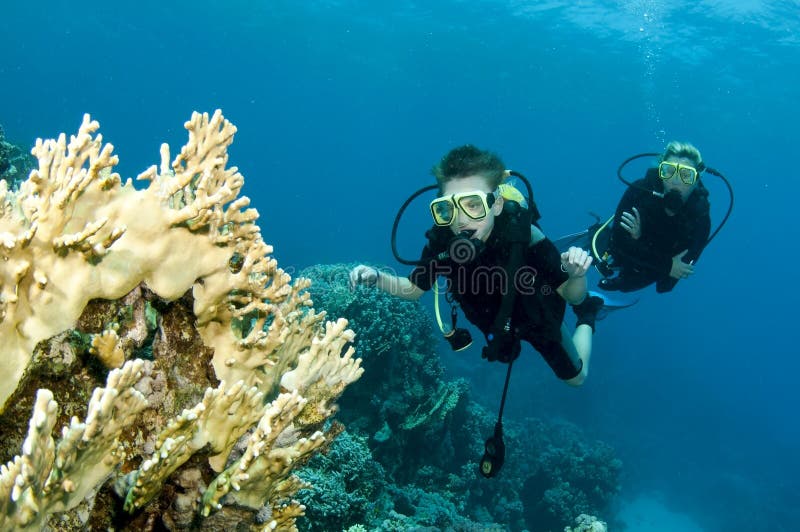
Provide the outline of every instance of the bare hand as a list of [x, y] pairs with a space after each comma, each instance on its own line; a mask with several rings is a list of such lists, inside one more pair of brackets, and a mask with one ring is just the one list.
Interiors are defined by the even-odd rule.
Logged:
[[634, 240], [638, 240], [641, 236], [641, 219], [637, 208], [633, 207], [633, 214], [624, 211], [621, 216], [620, 224], [631, 236]]
[[572, 246], [565, 252], [561, 254], [562, 269], [568, 274], [570, 278], [577, 277], [581, 277], [585, 276], [593, 261], [593, 258], [583, 248]]
[[670, 277], [677, 279], [685, 279], [694, 273], [693, 263], [686, 263], [682, 260], [688, 251], [687, 249], [672, 258], [672, 265], [670, 273]]
[[378, 270], [374, 267], [363, 265], [359, 265], [352, 269], [349, 275], [349, 285], [351, 291], [355, 289], [357, 285], [362, 284], [369, 286], [374, 286], [377, 282], [379, 274]]

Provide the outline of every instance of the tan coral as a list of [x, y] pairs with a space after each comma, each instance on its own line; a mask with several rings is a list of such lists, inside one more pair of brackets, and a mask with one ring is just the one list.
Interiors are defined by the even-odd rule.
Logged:
[[[292, 478], [291, 486], [286, 485], [286, 478], [299, 461], [313, 452], [326, 441], [321, 432], [316, 432], [309, 438], [290, 437], [280, 440], [303, 409], [306, 401], [295, 392], [281, 395], [270, 405], [253, 433], [249, 436], [244, 454], [212, 482], [202, 498], [202, 511], [205, 516], [220, 507], [220, 500], [229, 494], [235, 503], [257, 509], [267, 501], [282, 501], [302, 487], [302, 483]], [[292, 488], [288, 492], [284, 488]]]
[[272, 520], [269, 524], [273, 530], [279, 530], [283, 532], [297, 532], [298, 529], [295, 524], [296, 518], [300, 516], [304, 515], [305, 507], [297, 502], [293, 500], [273, 510]]
[[436, 392], [432, 394], [428, 400], [418, 405], [412, 414], [407, 415], [400, 425], [404, 430], [411, 430], [432, 421], [437, 421], [441, 422], [458, 404], [459, 398], [463, 392], [463, 385], [458, 381], [450, 383], [442, 384]]
[[[97, 133], [99, 125], [86, 114], [76, 136], [37, 141], [34, 151], [40, 165], [15, 193], [0, 184], [0, 317], [0, 413], [19, 382], [38, 343], [72, 328], [90, 300], [117, 300], [142, 283], [160, 299], [172, 302], [190, 291], [196, 329], [208, 354], [218, 388], [209, 388], [203, 401], [174, 418], [157, 437], [153, 434], [136, 436], [156, 449], [131, 476], [126, 508], [140, 508], [158, 493], [167, 478], [197, 452], [207, 453], [212, 469], [221, 472], [236, 441], [258, 423], [266, 423], [252, 444], [262, 458], [244, 459], [249, 478], [237, 477], [239, 503], [258, 508], [268, 503], [274, 515], [272, 525], [289, 531], [303, 508], [290, 500], [299, 487], [289, 471], [326, 441], [317, 426], [336, 411], [334, 401], [363, 371], [351, 348], [342, 353], [354, 337], [345, 320], [323, 326], [325, 314], [313, 311], [304, 279], [294, 280], [278, 266], [255, 223], [259, 215], [240, 194], [244, 179], [235, 167], [228, 168], [228, 148], [237, 129], [217, 111], [212, 115], [195, 113], [185, 125], [190, 139], [172, 162], [168, 146], [162, 144], [160, 164], [138, 175], [148, 186], [139, 191], [113, 171], [118, 159]], [[42, 476], [47, 469], [47, 415], [33, 414], [40, 434], [33, 432], [39, 454], [24, 452], [1, 471], [0, 490], [20, 492], [0, 505], [6, 523], [42, 523], [49, 513], [63, 511], [101, 484], [127, 451], [116, 437], [143, 407], [143, 399], [128, 381], [152, 366], [131, 360], [109, 374], [109, 385], [93, 397], [84, 423], [73, 420], [56, 447], [53, 466], [43, 485]], [[113, 332], [107, 331], [93, 337], [93, 351], [110, 368], [126, 358]], [[281, 387], [297, 400], [290, 417], [269, 416], [265, 398], [275, 397]], [[44, 394], [36, 412], [47, 411], [52, 401]], [[215, 486], [224, 485], [224, 471]], [[56, 504], [49, 494], [60, 494]]]
[[[284, 374], [281, 379], [281, 387], [286, 390], [295, 390], [310, 399], [298, 421], [304, 425], [316, 425], [334, 413], [334, 403], [346, 386], [359, 378], [364, 371], [360, 366], [361, 359], [353, 359], [354, 349], [350, 345], [354, 339], [354, 333], [347, 329], [347, 320], [341, 319], [336, 322], [327, 322], [325, 336], [321, 338], [313, 338], [311, 348], [299, 356], [296, 368]], [[340, 355], [344, 350], [344, 356]]]
[[143, 360], [134, 360], [109, 373], [106, 388], [96, 389], [88, 408], [86, 419], [82, 422], [74, 418], [68, 427], [64, 427], [61, 440], [56, 447], [51, 435], [57, 415], [57, 405], [50, 390], [39, 390], [28, 435], [23, 446], [23, 453], [0, 470], [0, 499], [3, 503], [0, 514], [0, 528], [40, 530], [45, 518], [51, 513], [70, 509], [107, 478], [117, 464], [125, 458], [118, 439], [120, 434], [146, 405], [144, 398], [134, 387], [148, 367]]
[[[316, 313], [294, 316], [297, 310], [308, 306], [308, 296], [303, 293], [305, 280], [293, 283], [269, 255], [273, 249], [261, 240], [255, 209], [244, 209], [250, 200], [238, 196], [244, 180], [235, 168], [226, 169], [228, 147], [236, 129], [217, 112], [212, 116], [195, 113], [187, 124], [190, 140], [173, 163], [169, 163], [169, 147], [162, 146], [160, 172], [155, 165], [138, 177], [151, 182], [147, 190], [135, 190], [130, 181], [123, 184], [111, 170], [116, 161], [111, 144], [103, 145], [101, 135], [92, 136], [99, 126], [86, 115], [77, 136], [67, 144], [63, 134], [57, 141], [38, 141], [34, 153], [39, 159], [39, 167], [16, 195], [6, 191], [1, 195], [0, 234], [5, 244], [1, 249], [7, 265], [0, 274], [0, 338], [0, 370], [11, 378], [0, 383], [0, 402], [5, 402], [22, 373], [36, 343], [71, 327], [90, 298], [117, 299], [142, 282], [164, 299], [175, 299], [191, 288], [195, 298], [195, 310], [205, 343], [215, 349], [214, 366], [220, 379], [235, 382], [241, 380], [268, 393], [275, 389], [286, 359], [285, 342], [304, 345], [324, 318]], [[232, 319], [254, 312], [257, 322], [246, 338], [234, 338], [229, 330]], [[260, 377], [253, 369], [277, 366]], [[269, 315], [272, 325], [266, 332], [260, 330]], [[192, 250], [192, 260], [186, 260], [180, 250]], [[242, 264], [234, 269], [230, 261], [239, 256]], [[296, 332], [303, 331], [303, 337], [293, 343]]]
[[[186, 410], [177, 418], [171, 421], [163, 432], [159, 435], [155, 451], [151, 457], [144, 462], [134, 478], [135, 484], [128, 494], [125, 505], [127, 510], [131, 511], [144, 505], [159, 491], [165, 479], [183, 464], [197, 451], [208, 444], [215, 453], [221, 453], [230, 449], [238, 438], [254, 423], [260, 418], [264, 410], [262, 399], [263, 395], [254, 387], [247, 387], [241, 381], [228, 389], [224, 382], [216, 389], [208, 389], [202, 402], [190, 410]], [[227, 455], [223, 455], [221, 464], [216, 467], [221, 470]]]
[[125, 360], [125, 353], [120, 344], [120, 339], [116, 331], [112, 328], [103, 331], [100, 335], [93, 335], [90, 352], [94, 355], [104, 364], [104, 366], [110, 369], [121, 367]]

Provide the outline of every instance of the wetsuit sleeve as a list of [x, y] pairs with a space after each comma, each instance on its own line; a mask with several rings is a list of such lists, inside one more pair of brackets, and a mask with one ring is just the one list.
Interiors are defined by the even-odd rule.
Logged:
[[[683, 262], [696, 262], [703, 250], [707, 242], [710, 231], [710, 220], [709, 211], [706, 204], [704, 209], [691, 221], [691, 226], [690, 241], [687, 254], [683, 258]], [[657, 292], [662, 293], [671, 291], [676, 285], [678, 281], [668, 275], [659, 280], [656, 285]]]
[[536, 277], [536, 285], [540, 287], [548, 285], [554, 290], [566, 281], [569, 277], [561, 268], [561, 254], [553, 243], [548, 237], [528, 246], [526, 256], [526, 266], [534, 268]]
[[409, 281], [423, 291], [429, 291], [432, 287], [436, 280], [437, 273], [437, 263], [434, 252], [433, 252], [429, 243], [423, 250], [421, 255], [420, 264], [416, 266], [408, 276]]
[[685, 262], [696, 261], [701, 254], [707, 242], [710, 232], [711, 221], [707, 208], [705, 211], [698, 215], [692, 222], [690, 240], [687, 254], [683, 257]]
[[[638, 264], [655, 271], [662, 276], [669, 275], [672, 266], [671, 259], [668, 255], [656, 253], [648, 247], [642, 243], [647, 230], [648, 214], [646, 193], [633, 187], [629, 187], [623, 195], [616, 209], [612, 231], [612, 252], [616, 257], [626, 261]], [[641, 227], [642, 237], [635, 239], [622, 227], [621, 220], [623, 212], [633, 213], [633, 207], [637, 208], [641, 216]], [[645, 186], [644, 179], [635, 183], [640, 186]]]

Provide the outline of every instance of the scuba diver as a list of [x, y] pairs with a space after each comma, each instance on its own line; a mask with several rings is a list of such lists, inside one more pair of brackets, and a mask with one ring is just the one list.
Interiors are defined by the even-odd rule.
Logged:
[[[609, 291], [633, 292], [655, 283], [657, 293], [670, 292], [679, 281], [690, 277], [695, 272], [695, 265], [705, 247], [710, 241], [709, 235], [711, 227], [709, 193], [699, 176], [705, 170], [722, 177], [719, 173], [705, 166], [699, 150], [691, 144], [672, 140], [660, 156], [658, 168], [648, 168], [645, 177], [629, 184], [618, 171], [621, 180], [629, 185], [617, 207], [609, 237], [602, 234], [611, 219], [594, 231], [593, 246], [598, 269], [605, 277], [599, 281], [599, 288]], [[603, 240], [607, 249], [602, 253], [598, 252], [596, 243]], [[619, 169], [635, 158], [657, 154], [642, 154], [627, 159]], [[728, 213], [711, 238], [719, 231], [730, 213], [730, 207]]]
[[[419, 261], [399, 261], [416, 265], [408, 278], [398, 277], [365, 265], [358, 265], [350, 271], [351, 287], [360, 284], [372, 286], [404, 299], [415, 300], [436, 285], [437, 277], [446, 277], [449, 295], [469, 320], [484, 333], [488, 342], [482, 356], [490, 361], [512, 362], [520, 353], [520, 341], [527, 341], [539, 352], [558, 377], [573, 386], [582, 385], [588, 373], [596, 317], [603, 304], [603, 298], [587, 293], [586, 274], [594, 259], [584, 250], [575, 246], [561, 254], [535, 223], [539, 217], [533, 201], [526, 209], [524, 197], [517, 189], [503, 182], [509, 175], [498, 155], [466, 145], [450, 150], [433, 169], [438, 184], [439, 196], [430, 203], [430, 210], [435, 224], [427, 233], [428, 242]], [[467, 331], [454, 326], [446, 336], [455, 349], [464, 348], [472, 341], [458, 338]], [[571, 304], [577, 317], [576, 329], [571, 336], [563, 321], [567, 302]]]
[[[432, 170], [438, 184], [422, 188], [408, 199], [397, 214], [392, 233], [392, 250], [398, 262], [416, 266], [407, 278], [388, 274], [370, 266], [358, 265], [350, 271], [351, 288], [360, 284], [374, 287], [401, 298], [414, 301], [431, 288], [438, 294], [434, 300], [437, 320], [451, 347], [458, 352], [472, 344], [468, 330], [457, 327], [458, 307], [485, 336], [486, 344], [482, 351], [483, 358], [508, 364], [497, 421], [493, 433], [486, 441], [478, 470], [486, 479], [495, 476], [503, 466], [505, 454], [502, 420], [513, 363], [520, 354], [522, 341], [528, 342], [540, 353], [557, 377], [574, 386], [582, 385], [588, 374], [595, 324], [605, 299], [587, 292], [586, 274], [593, 262], [591, 254], [574, 245], [561, 254], [536, 223], [540, 217], [529, 182], [519, 173], [507, 170], [498, 155], [467, 145], [450, 150]], [[434, 226], [425, 234], [428, 240], [419, 261], [405, 260], [399, 256], [396, 246], [397, 226], [404, 210], [420, 194], [438, 188], [438, 196], [429, 204]], [[439, 314], [438, 277], [446, 278], [447, 299], [451, 304], [452, 327], [446, 331]], [[577, 316], [575, 332], [571, 334], [563, 322], [567, 302]], [[504, 180], [511, 176], [521, 178], [527, 189], [527, 201], [520, 191]]]

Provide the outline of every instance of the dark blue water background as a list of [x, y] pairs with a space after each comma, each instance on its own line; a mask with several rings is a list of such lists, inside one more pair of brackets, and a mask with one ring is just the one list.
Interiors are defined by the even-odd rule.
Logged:
[[[797, 320], [797, 164], [800, 64], [799, 1], [554, 1], [490, 0], [409, 2], [306, 1], [146, 2], [6, 2], [0, 21], [0, 119], [10, 140], [25, 144], [77, 128], [85, 111], [101, 122], [103, 136], [117, 147], [123, 177], [132, 177], [158, 161], [159, 143], [168, 142], [175, 152], [186, 140], [182, 125], [193, 110], [222, 112], [240, 128], [230, 156], [246, 177], [245, 191], [260, 212], [263, 233], [284, 269], [344, 261], [375, 261], [408, 272], [392, 258], [388, 238], [395, 211], [409, 193], [432, 181], [428, 170], [450, 147], [469, 142], [499, 152], [507, 164], [532, 178], [546, 231], [553, 235], [579, 230], [590, 221], [587, 211], [610, 213], [623, 191], [614, 170], [625, 157], [641, 151], [659, 151], [671, 138], [694, 142], [710, 165], [726, 173], [736, 190], [735, 214], [697, 266], [697, 275], [666, 296], [647, 291], [634, 311], [617, 312], [598, 326], [591, 376], [584, 389], [570, 389], [557, 381], [536, 354], [527, 351], [512, 380], [509, 415], [566, 418], [615, 446], [626, 465], [625, 492], [655, 491], [711, 528], [721, 513], [762, 509], [766, 527], [784, 526], [800, 497], [798, 479]], [[459, 356], [442, 352], [453, 373], [471, 377], [477, 400], [496, 408], [504, 369], [486, 366], [475, 349]], [[406, 257], [416, 257], [429, 222], [426, 201], [418, 202], [403, 221], [399, 242]], [[709, 175], [714, 221], [719, 221], [727, 205], [727, 193], [719, 181]]]

